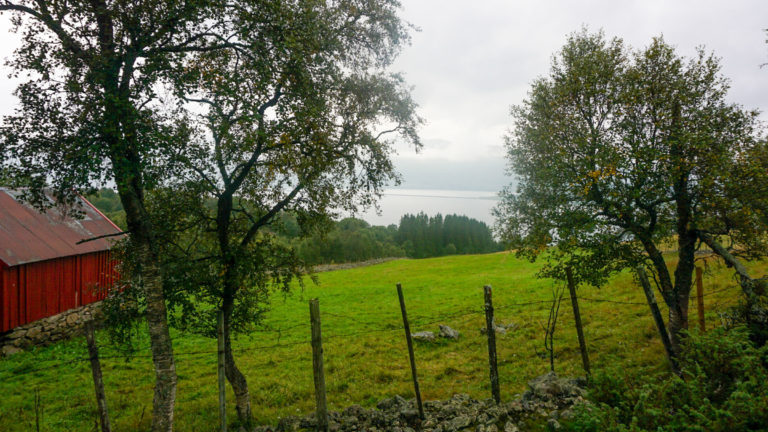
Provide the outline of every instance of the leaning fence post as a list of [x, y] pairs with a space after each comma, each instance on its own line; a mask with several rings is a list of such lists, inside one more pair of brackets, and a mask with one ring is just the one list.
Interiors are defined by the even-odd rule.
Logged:
[[101, 432], [109, 432], [111, 431], [102, 374], [99, 358], [98, 347], [95, 341], [93, 320], [85, 321], [86, 338], [89, 354], [96, 397], [100, 421]]
[[674, 354], [672, 350], [671, 343], [662, 317], [660, 312], [651, 286], [645, 271], [642, 267], [638, 266], [636, 270], [646, 297], [663, 344], [673, 372], [678, 375], [680, 375], [679, 368]]
[[577, 333], [582, 359], [583, 367], [588, 377], [590, 374], [590, 367], [587, 348], [584, 336], [582, 324], [576, 291], [576, 285], [573, 278], [572, 269], [568, 267], [564, 270], [566, 271], [567, 283], [571, 299]]
[[422, 403], [418, 380], [411, 334], [401, 284], [397, 283], [397, 289], [404, 325], [412, 375], [417, 403], [420, 418], [423, 420], [425, 418]]
[[705, 332], [705, 324], [704, 309], [703, 292], [702, 269], [697, 266], [696, 269], [696, 278], [697, 300], [698, 317], [699, 321], [700, 330], [702, 333]]
[[324, 375], [323, 354], [321, 335], [321, 326], [319, 306], [319, 300], [317, 298], [309, 300], [311, 327], [311, 342], [313, 354], [313, 372], [315, 388], [316, 405], [317, 407], [316, 411], [318, 430], [324, 432], [328, 431], [328, 418], [325, 381]]
[[226, 416], [225, 375], [225, 349], [224, 326], [224, 318], [223, 311], [219, 309], [217, 317], [217, 331], [218, 361], [217, 367], [218, 373], [218, 390], [219, 402], [220, 428], [221, 432], [226, 432], [227, 428]]
[[492, 289], [490, 285], [486, 285], [484, 288], [484, 293], [485, 309], [487, 332], [489, 358], [490, 380], [493, 400], [498, 404], [500, 403], [500, 395], [499, 378], [497, 366], [496, 344], [495, 337], [495, 330], [494, 311], [492, 301]]

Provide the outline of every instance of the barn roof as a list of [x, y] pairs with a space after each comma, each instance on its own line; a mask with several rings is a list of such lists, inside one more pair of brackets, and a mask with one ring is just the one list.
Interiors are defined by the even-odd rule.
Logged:
[[42, 213], [30, 205], [19, 200], [20, 191], [0, 187], [0, 261], [8, 266], [12, 266], [63, 257], [108, 250], [115, 237], [103, 238], [78, 244], [78, 241], [106, 235], [120, 233], [120, 229], [84, 198], [79, 197], [76, 204], [84, 216], [80, 219], [76, 219], [66, 215], [60, 208], [53, 207]]

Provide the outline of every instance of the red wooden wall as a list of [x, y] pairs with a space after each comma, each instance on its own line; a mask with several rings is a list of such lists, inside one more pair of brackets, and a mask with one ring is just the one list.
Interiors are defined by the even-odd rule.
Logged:
[[115, 262], [111, 260], [109, 251], [101, 251], [87, 254], [60, 258], [7, 267], [0, 261], [0, 332], [4, 332], [24, 324], [93, 302], [104, 299], [107, 289], [111, 287], [115, 279]]

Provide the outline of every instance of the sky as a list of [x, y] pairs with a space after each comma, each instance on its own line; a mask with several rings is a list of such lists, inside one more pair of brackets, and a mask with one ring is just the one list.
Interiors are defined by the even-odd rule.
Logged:
[[[496, 193], [511, 180], [505, 176], [504, 135], [513, 126], [509, 113], [510, 107], [523, 101], [533, 80], [548, 73], [552, 57], [565, 42], [567, 35], [585, 26], [594, 31], [602, 29], [608, 37], [620, 37], [630, 46], [641, 48], [649, 44], [652, 37], [661, 35], [683, 55], [692, 56], [699, 45], [721, 57], [723, 74], [731, 80], [730, 100], [747, 108], [768, 111], [768, 67], [760, 68], [761, 64], [768, 62], [768, 34], [768, 0], [736, 0], [722, 1], [700, 0], [477, 0], [473, 2], [448, 0], [402, 0], [402, 18], [420, 29], [412, 34], [412, 44], [404, 50], [391, 69], [402, 73], [413, 88], [413, 97], [420, 106], [420, 114], [427, 122], [420, 132], [425, 147], [417, 154], [410, 148], [400, 147], [394, 161], [404, 178], [400, 192], [388, 190], [381, 204], [383, 217], [371, 212], [363, 213], [367, 221], [378, 224], [396, 222], [400, 212], [444, 212], [448, 198], [429, 198], [434, 195], [485, 197], [488, 192]], [[452, 199], [457, 213], [473, 214], [490, 223], [490, 199]], [[0, 57], [7, 57], [18, 44], [17, 36], [6, 31], [11, 27], [6, 16], [0, 19]], [[0, 81], [0, 115], [10, 113], [15, 102], [11, 93], [16, 83], [10, 79]], [[424, 190], [443, 190], [439, 193], [425, 193]], [[405, 194], [420, 195], [416, 197], [401, 197]]]

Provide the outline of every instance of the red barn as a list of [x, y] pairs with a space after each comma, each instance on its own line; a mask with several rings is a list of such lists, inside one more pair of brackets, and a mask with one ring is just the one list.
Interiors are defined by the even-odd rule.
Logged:
[[78, 244], [82, 240], [117, 234], [122, 231], [85, 199], [79, 198], [79, 208], [85, 215], [78, 220], [67, 216], [57, 208], [52, 208], [43, 213], [18, 200], [19, 192], [0, 187], [0, 334], [16, 327], [103, 299], [115, 276], [114, 262], [110, 257], [110, 246], [115, 237], [106, 237]]

